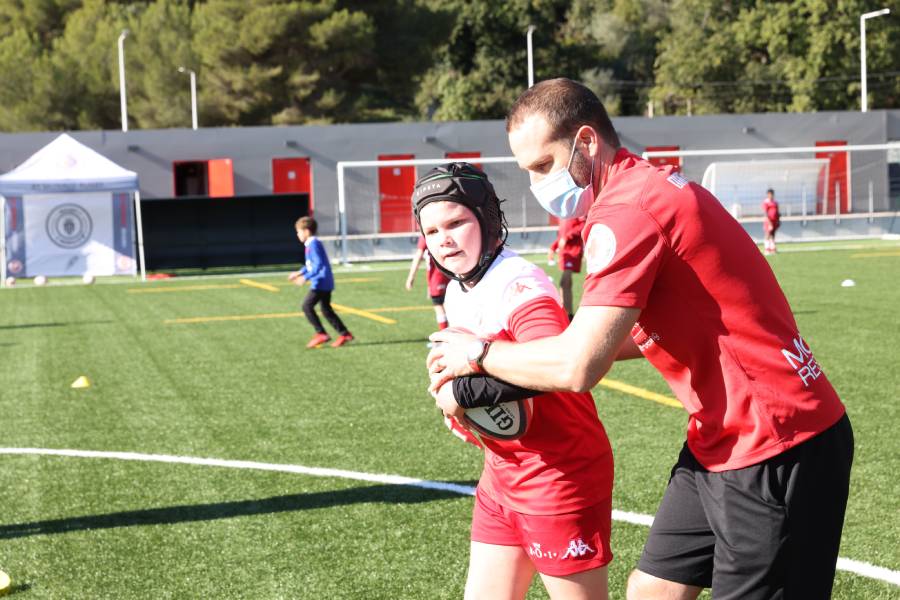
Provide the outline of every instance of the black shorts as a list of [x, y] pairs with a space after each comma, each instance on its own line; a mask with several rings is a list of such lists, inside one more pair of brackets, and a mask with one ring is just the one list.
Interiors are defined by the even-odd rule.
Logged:
[[853, 455], [853, 434], [848, 417], [844, 415], [836, 424], [814, 437], [757, 465], [723, 472], [710, 472], [700, 465], [685, 445], [673, 470], [638, 566], [639, 570], [662, 579], [699, 587], [710, 587], [716, 600], [778, 598], [830, 598], [849, 488], [850, 471]]

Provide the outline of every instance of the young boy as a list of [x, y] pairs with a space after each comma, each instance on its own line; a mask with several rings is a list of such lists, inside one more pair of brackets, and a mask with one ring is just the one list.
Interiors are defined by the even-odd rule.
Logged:
[[296, 235], [305, 248], [305, 266], [300, 270], [289, 275], [288, 279], [298, 285], [310, 282], [311, 289], [304, 300], [302, 307], [307, 318], [314, 328], [316, 333], [307, 344], [306, 348], [316, 348], [331, 340], [315, 311], [315, 305], [321, 303], [322, 314], [337, 331], [339, 336], [330, 346], [339, 347], [355, 339], [331, 307], [331, 295], [334, 289], [334, 278], [324, 246], [315, 236], [317, 229], [317, 222], [311, 217], [302, 217], [295, 222]]
[[[607, 565], [613, 556], [609, 547], [613, 472], [611, 449], [590, 393], [557, 392], [546, 394], [512, 386], [490, 376], [469, 376], [446, 383], [435, 394], [436, 403], [447, 416], [464, 408], [487, 407], [499, 402], [532, 398], [533, 412], [530, 425], [519, 438], [502, 440], [481, 436], [485, 452], [484, 469], [478, 485], [473, 516], [466, 598], [524, 599], [535, 572], [539, 573], [551, 598], [607, 599]], [[413, 195], [415, 216], [438, 268], [454, 280], [448, 285], [445, 306], [450, 322], [487, 339], [530, 340], [558, 334], [569, 324], [554, 285], [543, 271], [504, 247], [506, 229], [498, 198], [484, 173], [467, 163], [452, 163], [432, 170], [417, 182]], [[469, 358], [476, 365], [491, 342], [479, 342]]]
[[553, 261], [558, 257], [557, 263], [561, 272], [559, 286], [564, 308], [571, 320], [573, 313], [572, 273], [580, 273], [584, 249], [581, 232], [585, 224], [585, 218], [577, 218], [573, 219], [561, 219], [559, 223], [558, 236], [549, 249], [548, 260]]
[[777, 201], [775, 199], [775, 194], [773, 189], [768, 189], [764, 200], [762, 204], [765, 219], [764, 224], [764, 231], [765, 237], [764, 246], [765, 254], [772, 254], [776, 253], [775, 235], [780, 225], [780, 213]]
[[436, 267], [433, 257], [428, 253], [425, 238], [420, 236], [417, 245], [417, 250], [412, 260], [405, 286], [409, 292], [412, 288], [421, 262], [427, 255], [426, 272], [426, 278], [428, 286], [428, 291], [434, 310], [439, 330], [447, 329], [448, 325], [444, 304], [446, 290], [449, 278]]

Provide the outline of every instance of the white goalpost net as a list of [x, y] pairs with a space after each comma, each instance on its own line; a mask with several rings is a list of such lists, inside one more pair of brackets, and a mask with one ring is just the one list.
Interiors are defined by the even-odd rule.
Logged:
[[646, 152], [642, 155], [651, 161], [665, 157], [669, 161], [677, 157], [684, 177], [699, 183], [711, 191], [736, 218], [762, 218], [762, 202], [768, 189], [774, 190], [783, 216], [807, 219], [864, 216], [893, 210], [897, 202], [891, 192], [900, 142], [880, 144], [850, 145], [837, 142], [825, 142], [815, 146], [772, 148], [740, 148]]
[[551, 226], [548, 216], [532, 197], [528, 174], [521, 170], [511, 156], [368, 161], [342, 161], [337, 163], [338, 195], [338, 208], [336, 228], [339, 233], [341, 261], [346, 262], [349, 255], [359, 256], [356, 246], [362, 247], [366, 243], [367, 253], [373, 258], [395, 254], [389, 250], [396, 238], [396, 246], [419, 234], [412, 211], [411, 196], [415, 181], [433, 167], [455, 161], [467, 161], [477, 166], [485, 172], [496, 191], [511, 232]]
[[777, 198], [782, 214], [809, 214], [810, 207], [821, 206], [825, 202], [829, 178], [829, 159], [790, 159], [719, 161], [708, 164], [700, 184], [714, 194], [729, 210], [735, 218], [758, 216], [763, 216], [762, 201], [768, 189], [777, 190]]

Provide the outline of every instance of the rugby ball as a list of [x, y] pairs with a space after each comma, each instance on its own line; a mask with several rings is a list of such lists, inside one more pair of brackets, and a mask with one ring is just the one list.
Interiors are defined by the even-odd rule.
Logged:
[[490, 407], [482, 407], [465, 410], [465, 418], [467, 423], [481, 435], [490, 438], [500, 440], [514, 440], [523, 436], [527, 431], [533, 415], [533, 398], [522, 400], [502, 402]]
[[[501, 402], [489, 407], [481, 407], [465, 410], [465, 422], [482, 436], [498, 440], [514, 440], [523, 436], [529, 428], [533, 414], [533, 397], [523, 400]], [[472, 332], [460, 327], [448, 327], [444, 332], [474, 335]], [[513, 341], [504, 331], [486, 338], [493, 340]]]

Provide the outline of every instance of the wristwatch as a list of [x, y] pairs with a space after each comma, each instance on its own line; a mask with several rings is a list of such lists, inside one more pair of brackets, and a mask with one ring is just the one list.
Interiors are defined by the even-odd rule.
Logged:
[[483, 361], [492, 343], [490, 340], [482, 339], [470, 341], [466, 347], [466, 356], [470, 366], [475, 373], [484, 374]]

